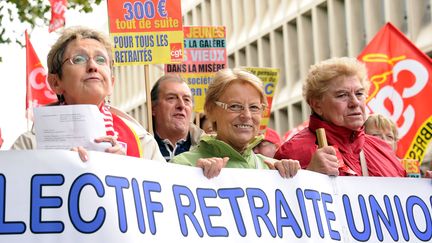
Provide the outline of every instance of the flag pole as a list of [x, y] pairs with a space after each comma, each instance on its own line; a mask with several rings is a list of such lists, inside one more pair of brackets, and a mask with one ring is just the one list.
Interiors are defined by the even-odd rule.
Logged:
[[199, 127], [201, 127], [200, 121], [201, 115], [200, 111], [199, 113], [198, 111], [195, 116], [195, 124]]
[[149, 65], [144, 65], [145, 83], [147, 106], [147, 121], [148, 127], [147, 131], [152, 134], [153, 134], [152, 115], [152, 111], [151, 96], [150, 92], [151, 88], [150, 86], [149, 69]]
[[27, 125], [27, 131], [31, 131], [29, 130], [30, 124], [29, 126], [30, 123], [28, 119], [26, 119], [27, 123], [26, 121]]

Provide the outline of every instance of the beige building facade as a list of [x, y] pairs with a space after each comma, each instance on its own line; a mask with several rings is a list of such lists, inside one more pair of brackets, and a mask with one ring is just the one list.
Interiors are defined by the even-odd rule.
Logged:
[[[183, 25], [225, 25], [227, 32], [227, 46], [229, 67], [246, 66], [279, 68], [281, 73], [273, 103], [271, 117], [269, 126], [275, 128], [278, 133], [282, 135], [288, 130], [294, 128], [308, 118], [310, 111], [307, 104], [303, 101], [301, 89], [303, 79], [310, 65], [330, 57], [343, 56], [356, 57], [386, 22], [391, 22], [423, 51], [430, 56], [432, 52], [432, 15], [431, 10], [432, 0], [182, 0], [182, 4], [184, 20]], [[116, 86], [116, 90], [113, 96], [113, 103], [130, 114], [147, 127], [144, 70], [143, 66], [132, 66], [130, 67], [117, 67], [115, 71], [117, 80], [122, 80]], [[163, 74], [162, 65], [151, 65], [149, 75], [152, 82]]]

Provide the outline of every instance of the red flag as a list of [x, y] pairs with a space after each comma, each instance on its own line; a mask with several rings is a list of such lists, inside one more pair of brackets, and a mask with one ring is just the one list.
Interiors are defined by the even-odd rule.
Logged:
[[422, 162], [428, 144], [432, 138], [432, 109], [426, 104], [431, 101], [432, 93], [432, 82], [431, 78], [432, 70], [432, 60], [415, 46], [407, 37], [391, 24], [387, 23], [377, 34], [358, 57], [358, 59], [366, 63], [371, 84], [371, 88], [367, 102], [367, 109], [372, 113], [379, 113], [393, 120], [397, 125], [400, 137], [398, 145], [397, 155], [402, 158], [411, 158]]
[[49, 26], [49, 32], [52, 32], [59, 28], [63, 27], [65, 24], [65, 18], [64, 14], [67, 8], [67, 0], [50, 0], [51, 8], [51, 18]]
[[51, 103], [57, 101], [57, 98], [54, 92], [53, 93], [47, 82], [47, 76], [46, 72], [39, 59], [31, 43], [26, 30], [25, 34], [26, 38], [26, 77], [27, 81], [26, 86], [26, 110], [31, 112], [29, 108], [35, 107]]

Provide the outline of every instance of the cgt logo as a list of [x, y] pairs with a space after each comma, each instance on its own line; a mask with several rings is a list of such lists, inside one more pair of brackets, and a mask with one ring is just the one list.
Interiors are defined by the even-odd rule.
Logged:
[[182, 44], [183, 43], [170, 43], [170, 53], [171, 61], [175, 61], [179, 62], [183, 61]]

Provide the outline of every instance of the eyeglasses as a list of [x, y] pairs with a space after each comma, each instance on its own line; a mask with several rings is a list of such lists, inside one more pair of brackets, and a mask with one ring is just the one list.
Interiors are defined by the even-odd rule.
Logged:
[[[246, 106], [242, 104], [238, 103], [231, 103], [229, 104], [217, 101], [215, 101], [215, 104], [220, 107], [226, 110], [233, 112], [239, 113], [245, 110], [246, 108]], [[264, 110], [266, 106], [263, 104], [252, 104], [248, 106], [248, 109], [251, 113], [256, 114], [260, 113]]]
[[[66, 59], [62, 64], [63, 65], [68, 61], [73, 65], [84, 65], [88, 63], [90, 59], [90, 58], [88, 55], [84, 54], [78, 54]], [[99, 65], [107, 65], [108, 63], [108, 58], [102, 55], [97, 55], [91, 58]]]

